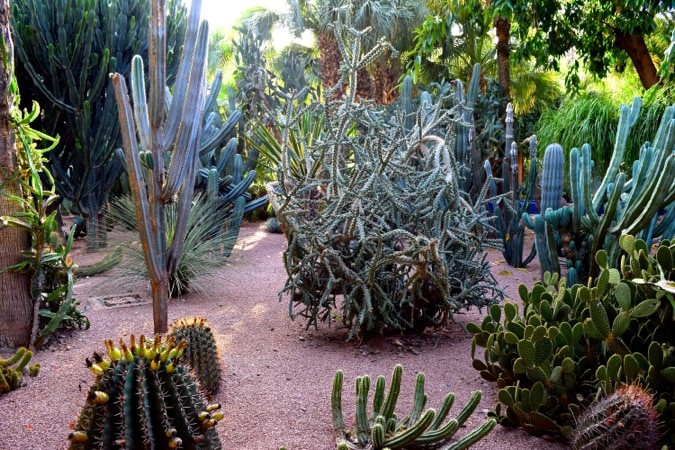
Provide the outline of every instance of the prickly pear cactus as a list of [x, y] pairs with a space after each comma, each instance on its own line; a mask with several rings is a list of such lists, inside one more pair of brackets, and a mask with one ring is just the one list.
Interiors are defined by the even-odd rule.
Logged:
[[[14, 355], [6, 359], [0, 358], [0, 396], [13, 390], [18, 389], [21, 385], [26, 367], [34, 354], [22, 346]], [[41, 366], [37, 363], [27, 368], [29, 376], [36, 376]]]
[[109, 360], [94, 352], [93, 361], [87, 359], [87, 364], [96, 377], [89, 391], [78, 421], [69, 437], [71, 449], [125, 448], [130, 449], [149, 448], [220, 449], [221, 445], [215, 426], [222, 417], [220, 406], [207, 404], [188, 370], [178, 363], [187, 345], [187, 340], [176, 344], [175, 339], [169, 338], [164, 342], [158, 334], [153, 342], [141, 335], [139, 342], [132, 334], [129, 346], [120, 339], [120, 348], [115, 347], [111, 339], [105, 342]]
[[612, 394], [592, 403], [582, 414], [578, 420], [571, 444], [572, 450], [598, 450], [602, 449], [625, 450], [641, 449], [646, 450], [657, 449], [660, 435], [660, 415], [653, 406], [654, 397], [639, 385], [625, 385]]
[[168, 336], [175, 338], [176, 342], [186, 341], [187, 345], [181, 361], [193, 369], [195, 375], [201, 387], [208, 395], [212, 395], [218, 390], [221, 380], [221, 366], [215, 339], [210, 324], [202, 317], [190, 317], [176, 320], [171, 326]]

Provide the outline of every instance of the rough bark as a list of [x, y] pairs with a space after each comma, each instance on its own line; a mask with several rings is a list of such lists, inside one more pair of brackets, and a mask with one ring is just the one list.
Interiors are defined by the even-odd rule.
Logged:
[[510, 36], [510, 22], [508, 19], [501, 17], [497, 17], [494, 22], [497, 38], [497, 51], [498, 73], [498, 80], [501, 87], [503, 88], [505, 97], [510, 98], [510, 68], [509, 64], [510, 48], [509, 42]]
[[652, 59], [649, 51], [647, 47], [643, 36], [636, 34], [626, 34], [617, 32], [616, 37], [616, 45], [628, 54], [636, 70], [644, 88], [648, 89], [660, 82], [657, 70]]
[[[330, 89], [336, 85], [340, 78], [339, 67], [341, 61], [341, 57], [337, 41], [331, 33], [318, 34], [317, 39], [320, 57], [319, 61], [320, 75], [324, 91]], [[343, 85], [334, 91], [331, 97], [326, 99], [330, 101], [341, 98], [345, 91], [345, 86]]]
[[[21, 207], [6, 197], [7, 194], [20, 195], [20, 187], [15, 183], [10, 182], [12, 173], [16, 166], [16, 148], [15, 137], [8, 118], [13, 99], [9, 91], [13, 70], [13, 48], [9, 28], [9, 0], [0, 0], [0, 45], [4, 45], [4, 60], [0, 57], [0, 183], [3, 195], [0, 195], [0, 215], [10, 215]], [[0, 274], [0, 348], [12, 348], [29, 345], [33, 312], [33, 301], [30, 295], [30, 282], [27, 274], [12, 272]], [[3, 268], [20, 262], [22, 258], [20, 251], [30, 248], [28, 235], [18, 228], [6, 227], [0, 230], [0, 267]]]

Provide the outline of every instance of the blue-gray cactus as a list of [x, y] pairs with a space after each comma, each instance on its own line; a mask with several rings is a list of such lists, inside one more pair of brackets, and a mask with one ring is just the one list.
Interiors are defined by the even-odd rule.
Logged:
[[[139, 226], [139, 234], [153, 293], [153, 310], [155, 333], [165, 333], [168, 328], [168, 286], [182, 255], [189, 213], [194, 193], [194, 181], [198, 167], [199, 147], [203, 126], [201, 120], [206, 98], [205, 74], [208, 32], [208, 22], [200, 22], [201, 0], [192, 0], [184, 48], [179, 67], [173, 97], [167, 111], [166, 98], [166, 36], [164, 32], [165, 0], [152, 0], [149, 40], [149, 98], [146, 99], [146, 84], [142, 58], [137, 55], [132, 61], [131, 84], [134, 103], [132, 110], [124, 77], [119, 73], [112, 74], [125, 152], [125, 158]], [[167, 244], [164, 208], [170, 203], [176, 203], [176, 219], [172, 240]], [[145, 167], [139, 152], [144, 152]]]

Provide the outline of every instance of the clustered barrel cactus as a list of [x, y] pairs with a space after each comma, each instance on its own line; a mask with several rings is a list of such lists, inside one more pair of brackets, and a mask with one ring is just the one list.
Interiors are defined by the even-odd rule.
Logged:
[[173, 338], [178, 342], [184, 339], [187, 343], [183, 357], [185, 365], [192, 368], [201, 388], [209, 395], [213, 395], [218, 389], [221, 382], [221, 368], [220, 359], [212, 329], [204, 317], [189, 317], [176, 320], [169, 329], [168, 337]]
[[[424, 410], [427, 398], [425, 391], [425, 374], [418, 372], [412, 410], [408, 415], [402, 416], [397, 414], [395, 409], [400, 391], [403, 369], [401, 365], [396, 365], [393, 371], [388, 393], [385, 395], [386, 382], [382, 375], [376, 379], [373, 401], [373, 411], [369, 415], [367, 408], [371, 380], [367, 374], [356, 378], [356, 410], [354, 418], [355, 426], [354, 430], [347, 430], [343, 416], [342, 403], [343, 375], [342, 371], [337, 371], [334, 378], [331, 402], [333, 425], [336, 435], [338, 450], [356, 449], [391, 450], [415, 447], [436, 448], [448, 443], [473, 412], [481, 400], [481, 391], [474, 392], [469, 401], [454, 419], [445, 422], [456, 398], [453, 393], [448, 393], [438, 411], [432, 408]], [[480, 426], [468, 433], [460, 439], [442, 447], [447, 450], [456, 450], [466, 448], [483, 438], [493, 429], [496, 423], [494, 419], [488, 419]]]
[[108, 359], [97, 353], [93, 354], [93, 360], [87, 360], [87, 364], [96, 378], [88, 393], [85, 404], [74, 428], [69, 435], [70, 449], [125, 448], [144, 448], [149, 447], [167, 449], [175, 448], [190, 449], [220, 449], [221, 445], [215, 426], [223, 416], [218, 404], [207, 404], [189, 370], [178, 363], [188, 343], [184, 341], [177, 343], [172, 337], [164, 340], [158, 334], [152, 342], [141, 335], [138, 342], [133, 334], [128, 345], [120, 339], [120, 347], [116, 347], [111, 340], [105, 341]]

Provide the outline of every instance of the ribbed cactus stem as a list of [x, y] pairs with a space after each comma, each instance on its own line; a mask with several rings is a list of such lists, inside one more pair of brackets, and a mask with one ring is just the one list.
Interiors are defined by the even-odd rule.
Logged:
[[561, 203], [564, 174], [564, 159], [563, 150], [561, 146], [557, 144], [551, 144], [545, 149], [542, 173], [541, 210], [543, 213], [549, 208], [554, 210], [558, 209]]

